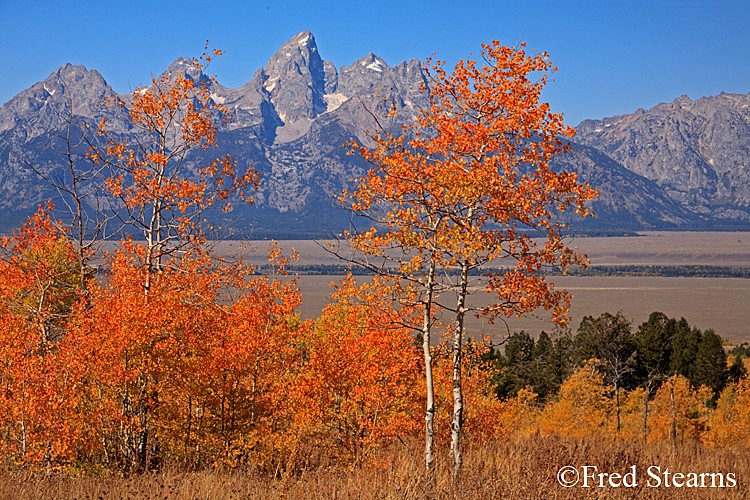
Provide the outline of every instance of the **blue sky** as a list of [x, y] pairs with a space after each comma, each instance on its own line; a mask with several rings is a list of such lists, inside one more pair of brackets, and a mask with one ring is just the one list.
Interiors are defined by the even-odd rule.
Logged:
[[208, 69], [227, 87], [238, 87], [250, 80], [287, 39], [308, 28], [315, 35], [321, 56], [339, 66], [348, 65], [372, 51], [394, 65], [405, 59], [423, 59], [435, 52], [450, 64], [479, 52], [480, 44], [496, 40], [510, 46], [524, 40], [530, 48], [547, 51], [560, 70], [545, 91], [544, 98], [573, 125], [586, 118], [600, 118], [647, 108], [686, 94], [693, 99], [722, 92], [750, 93], [750, 3], [746, 0], [523, 0], [468, 1], [460, 8], [457, 1], [315, 1], [311, 0], [181, 1], [98, 1], [0, 0], [0, 103], [4, 103], [68, 61], [98, 70], [117, 92], [126, 93], [165, 69], [177, 57], [199, 55], [206, 40], [227, 53]]

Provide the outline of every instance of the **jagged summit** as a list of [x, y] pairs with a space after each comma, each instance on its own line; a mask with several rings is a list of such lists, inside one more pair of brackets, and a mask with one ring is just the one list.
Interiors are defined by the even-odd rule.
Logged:
[[369, 52], [368, 55], [356, 62], [361, 66], [365, 66], [365, 69], [381, 73], [385, 70], [389, 68], [383, 59], [378, 56], [376, 56], [373, 52]]
[[[161, 80], [165, 78], [170, 83], [174, 81], [179, 75], [183, 75], [189, 79], [195, 82], [200, 80], [210, 87], [214, 84], [209, 77], [201, 72], [201, 70], [194, 65], [192, 59], [187, 57], [179, 57], [164, 70], [156, 79]], [[141, 83], [137, 88], [145, 90], [153, 90], [153, 82], [154, 76], [152, 75], [147, 83]], [[133, 96], [132, 92], [122, 97], [127, 101], [129, 96]]]
[[[421, 81], [421, 71], [417, 60], [408, 63], [411, 70], [409, 74], [400, 66], [391, 69], [384, 60], [372, 53], [339, 71], [333, 63], [322, 59], [314, 36], [310, 31], [306, 30], [295, 35], [282, 45], [265, 66], [257, 71], [251, 81], [236, 90], [216, 85], [213, 99], [234, 112], [230, 128], [255, 127], [259, 135], [269, 142], [286, 143], [297, 139], [308, 132], [313, 121], [329, 113], [351, 113], [344, 104], [352, 98], [362, 99], [376, 106], [375, 91], [393, 89], [397, 93], [408, 95], [418, 94]], [[350, 116], [345, 120], [358, 121]]]
[[66, 81], [75, 81], [86, 77], [87, 73], [91, 72], [93, 76], [103, 79], [103, 78], [99, 72], [95, 70], [89, 70], [83, 65], [75, 65], [69, 62], [61, 66], [50, 75], [46, 81], [52, 79], [56, 76], [65, 80]]
[[[244, 231], [250, 221], [257, 235], [325, 233], [338, 225], [332, 199], [370, 166], [362, 160], [345, 154], [342, 144], [351, 140], [370, 145], [373, 117], [384, 98], [390, 98], [397, 111], [395, 130], [412, 121], [429, 103], [420, 89], [427, 84], [419, 60], [404, 61], [392, 66], [372, 52], [349, 65], [338, 68], [322, 58], [313, 33], [305, 30], [289, 38], [248, 83], [234, 89], [210, 82], [211, 98], [231, 112], [230, 122], [217, 132], [217, 145], [241, 165], [255, 166], [263, 180], [252, 208], [237, 208], [223, 224]], [[686, 96], [631, 114], [580, 123], [573, 151], [554, 160], [555, 167], [576, 171], [602, 193], [593, 207], [598, 216], [592, 223], [611, 228], [671, 228], [721, 224], [750, 223], [750, 96], [725, 94], [692, 100]], [[57, 142], [66, 118], [70, 101], [73, 105], [76, 124], [82, 120], [96, 123], [105, 115], [114, 129], [127, 130], [130, 124], [125, 118], [98, 104], [116, 94], [97, 71], [68, 63], [0, 107], [0, 225], [6, 212], [33, 210], [38, 203], [53, 195], [20, 158], [51, 172], [60, 167], [62, 159], [50, 146]], [[161, 75], [186, 73], [191, 79], [198, 76], [190, 58], [177, 58]], [[205, 152], [197, 151], [185, 161], [192, 166], [212, 159]], [[118, 96], [127, 101], [133, 94]]]
[[173, 62], [162, 74], [161, 76], [175, 76], [179, 74], [183, 74], [194, 81], [196, 81], [201, 75], [201, 71], [193, 64], [193, 60], [187, 57], [180, 57]]
[[48, 129], [63, 125], [69, 104], [73, 102], [73, 114], [90, 119], [99, 119], [103, 112], [99, 104], [108, 98], [117, 95], [97, 70], [88, 70], [82, 65], [66, 63], [54, 71], [43, 81], [35, 84], [17, 95], [0, 108], [0, 132], [8, 130], [19, 136], [23, 136], [28, 139], [44, 134]]
[[269, 98], [282, 122], [287, 125], [303, 119], [312, 119], [328, 110], [324, 99], [326, 83], [324, 64], [318, 52], [314, 36], [308, 31], [303, 31], [286, 42], [269, 61], [266, 67], [260, 75], [262, 88], [268, 93]]
[[383, 59], [370, 52], [368, 55], [356, 61], [350, 66], [345, 66], [340, 69], [339, 74], [339, 92], [348, 95], [354, 95], [376, 85], [388, 76], [390, 68]]

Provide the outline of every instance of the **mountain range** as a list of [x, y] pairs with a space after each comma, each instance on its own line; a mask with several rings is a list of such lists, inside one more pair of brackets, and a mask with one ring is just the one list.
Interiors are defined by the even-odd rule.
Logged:
[[[397, 111], [397, 126], [412, 121], [427, 101], [419, 89], [426, 82], [418, 59], [391, 66], [372, 52], [351, 65], [338, 68], [321, 58], [313, 35], [306, 30], [291, 38], [247, 84], [233, 90], [207, 80], [213, 101], [231, 111], [231, 120], [217, 132], [218, 152], [231, 154], [241, 167], [253, 166], [262, 174], [262, 184], [252, 207], [239, 205], [227, 216], [213, 215], [223, 223], [253, 237], [318, 237], [349, 224], [348, 213], [335, 207], [334, 197], [366, 170], [367, 164], [355, 156], [347, 156], [342, 144], [353, 139], [368, 144], [367, 132], [375, 127], [373, 114], [384, 95], [392, 97]], [[593, 207], [597, 216], [579, 227], [591, 231], [663, 229], [750, 229], [750, 95], [723, 94], [691, 101], [686, 95], [668, 104], [600, 120], [585, 120], [577, 126], [570, 153], [555, 157], [552, 168], [574, 170], [601, 193]], [[111, 124], [124, 130], [128, 125], [124, 117], [99, 104], [117, 94], [97, 71], [67, 64], [0, 107], [0, 233], [17, 226], [42, 201], [56, 194], [28, 165], [48, 176], [63, 176], [60, 138], [72, 110], [75, 124], [97, 124], [105, 116]], [[165, 70], [166, 75], [182, 72], [199, 79], [187, 58], [180, 58]], [[200, 150], [190, 159], [196, 164], [209, 158]]]

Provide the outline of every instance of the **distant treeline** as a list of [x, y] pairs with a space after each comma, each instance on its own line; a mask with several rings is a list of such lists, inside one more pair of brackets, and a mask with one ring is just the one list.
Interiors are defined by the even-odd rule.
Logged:
[[[695, 265], [611, 265], [609, 266], [591, 266], [585, 269], [577, 268], [569, 270], [567, 275], [574, 276], [630, 276], [653, 277], [700, 277], [723, 278], [750, 278], [750, 268], [746, 267]], [[556, 273], [548, 273], [553, 275]]]
[[[750, 278], [750, 267], [691, 265], [610, 265], [608, 266], [591, 266], [587, 268], [573, 268], [568, 271], [567, 276], [601, 276], [644, 277], [695, 277], [718, 278]], [[303, 265], [291, 265], [287, 267], [292, 274], [309, 275], [343, 275], [348, 274], [365, 276], [375, 274], [373, 271], [359, 267], [336, 264], [307, 264]], [[484, 268], [471, 270], [470, 275], [478, 276], [490, 272], [501, 272], [503, 268]], [[263, 274], [269, 271], [269, 265], [257, 265], [255, 274]], [[559, 276], [563, 273], [554, 269], [545, 270], [545, 274], [552, 276]]]

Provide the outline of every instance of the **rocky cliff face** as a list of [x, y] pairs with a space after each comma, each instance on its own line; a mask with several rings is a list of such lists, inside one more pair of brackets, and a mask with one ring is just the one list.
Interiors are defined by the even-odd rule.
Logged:
[[632, 114], [582, 122], [576, 129], [576, 140], [596, 148], [633, 172], [656, 182], [675, 201], [697, 213], [716, 218], [750, 220], [748, 209], [750, 205], [750, 95], [723, 94], [713, 97], [706, 97], [693, 101], [684, 96], [668, 104], [660, 104], [648, 110], [640, 109]]
[[[347, 214], [335, 210], [333, 198], [368, 166], [360, 159], [345, 155], [347, 141], [354, 140], [368, 144], [368, 133], [378, 127], [374, 117], [384, 97], [391, 100], [398, 112], [396, 127], [413, 121], [416, 114], [428, 104], [420, 89], [426, 82], [417, 59], [391, 66], [372, 52], [351, 65], [338, 68], [321, 58], [313, 35], [308, 30], [294, 36], [243, 86], [233, 90], [207, 80], [213, 100], [231, 111], [231, 121], [216, 134], [221, 153], [231, 153], [241, 167], [254, 166], [262, 175], [262, 185], [253, 208], [238, 208], [221, 221], [245, 230], [252, 222], [255, 235], [336, 231], [347, 222]], [[587, 225], [629, 229], [709, 226], [716, 223], [749, 221], [750, 189], [748, 96], [722, 95], [693, 102], [686, 98], [629, 115], [581, 123], [571, 152], [556, 159], [553, 167], [573, 170], [602, 193], [594, 205], [598, 217]], [[74, 123], [98, 123], [105, 115], [118, 129], [127, 130], [128, 121], [98, 103], [116, 95], [98, 72], [79, 66], [65, 65], [0, 108], [0, 211], [7, 215], [5, 230], [54, 192], [26, 166], [26, 161], [42, 172], [53, 173], [61, 163], [59, 134], [72, 114]], [[190, 67], [190, 59], [180, 58], [163, 72], [168, 76], [185, 72], [192, 78], [204, 78]], [[189, 161], [194, 166], [217, 153], [197, 151]]]
[[572, 224], [582, 223], [586, 228], [609, 229], [628, 229], [632, 230], [660, 228], [699, 227], [705, 223], [699, 216], [673, 200], [654, 182], [627, 169], [597, 149], [577, 143], [571, 143], [571, 151], [554, 158], [551, 165], [557, 171], [564, 170], [577, 172], [579, 180], [584, 180], [599, 191], [599, 195], [592, 205], [596, 217], [582, 222], [578, 219], [571, 220]]

